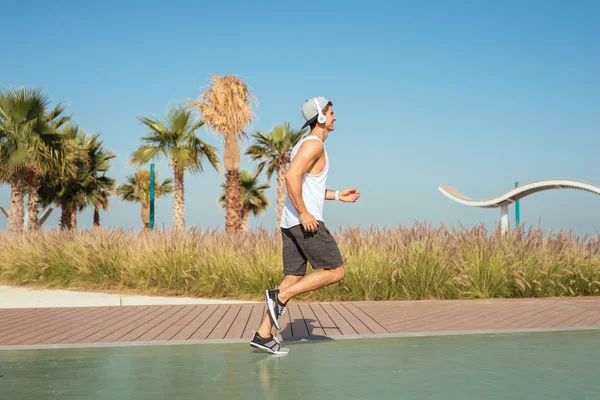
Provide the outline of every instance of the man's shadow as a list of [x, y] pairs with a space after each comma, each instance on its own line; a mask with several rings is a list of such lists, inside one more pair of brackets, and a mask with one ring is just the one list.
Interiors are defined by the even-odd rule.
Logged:
[[[323, 334], [324, 329], [337, 329], [337, 326], [321, 326], [315, 319], [293, 318], [290, 322], [283, 326], [280, 333], [283, 341], [289, 342], [312, 341], [332, 341], [336, 339]], [[303, 326], [298, 333], [293, 331], [295, 326], [297, 331], [299, 326]]]

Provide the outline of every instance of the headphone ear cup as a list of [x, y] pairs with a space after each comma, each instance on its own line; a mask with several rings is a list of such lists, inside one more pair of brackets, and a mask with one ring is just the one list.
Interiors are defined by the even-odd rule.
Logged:
[[313, 98], [313, 100], [315, 103], [317, 110], [318, 116], [317, 121], [320, 123], [324, 123], [326, 122], [326, 118], [321, 109], [320, 106], [319, 102], [317, 98]]

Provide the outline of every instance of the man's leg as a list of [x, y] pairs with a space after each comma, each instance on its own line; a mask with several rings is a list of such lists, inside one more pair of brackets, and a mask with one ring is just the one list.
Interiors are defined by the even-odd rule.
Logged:
[[[272, 327], [273, 325], [271, 319], [270, 320], [268, 309], [264, 317], [261, 325], [257, 331], [259, 335], [263, 338], [267, 338], [271, 336]], [[284, 289], [298, 282], [304, 278], [303, 276], [285, 275], [283, 280], [279, 286], [280, 290]]]
[[[302, 274], [296, 275], [304, 275], [302, 279], [286, 287], [272, 290], [267, 290], [266, 295], [269, 314], [276, 327], [280, 328], [280, 317], [288, 301], [296, 295], [315, 290], [342, 280], [345, 275], [345, 266], [339, 249], [333, 236], [323, 222], [319, 221], [319, 226], [316, 232], [306, 235], [301, 225], [284, 230], [284, 261], [287, 254], [295, 255], [298, 251], [304, 260], [310, 263], [315, 272], [308, 275]], [[301, 270], [305, 270], [304, 264]], [[290, 249], [294, 249], [293, 253]]]
[[344, 278], [345, 272], [345, 267], [343, 265], [337, 268], [325, 270], [318, 270], [308, 275], [301, 278], [301, 279], [290, 285], [285, 287], [280, 287], [278, 298], [283, 303], [287, 303], [292, 298], [299, 294], [315, 290], [340, 281]]

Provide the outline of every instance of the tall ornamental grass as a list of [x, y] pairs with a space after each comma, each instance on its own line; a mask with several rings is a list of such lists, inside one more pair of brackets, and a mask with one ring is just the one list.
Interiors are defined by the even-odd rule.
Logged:
[[[600, 294], [600, 237], [580, 237], [570, 232], [546, 234], [541, 230], [516, 230], [504, 237], [499, 231], [487, 232], [482, 226], [459, 230], [420, 224], [390, 228], [343, 228], [334, 233], [343, 254], [346, 266], [346, 277], [339, 283], [298, 297], [299, 300], [348, 300], [457, 299], [509, 297], [593, 296]], [[261, 300], [265, 289], [278, 285], [282, 277], [281, 241], [274, 231], [259, 230], [255, 232], [231, 234], [220, 231], [204, 231], [197, 229], [182, 231], [160, 230], [142, 233], [120, 230], [96, 229], [76, 232], [43, 231], [24, 234], [0, 234], [0, 282], [6, 284], [90, 290], [121, 291], [152, 294]]]

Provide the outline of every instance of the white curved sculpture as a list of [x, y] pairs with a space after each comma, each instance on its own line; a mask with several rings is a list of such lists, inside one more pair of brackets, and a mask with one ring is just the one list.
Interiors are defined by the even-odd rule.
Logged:
[[461, 204], [477, 207], [488, 208], [501, 208], [501, 228], [503, 233], [509, 232], [508, 205], [531, 194], [542, 191], [553, 189], [571, 189], [582, 190], [594, 193], [600, 195], [600, 186], [585, 182], [571, 179], [557, 178], [529, 182], [529, 183], [516, 187], [493, 198], [482, 200], [473, 200], [463, 195], [455, 189], [449, 186], [439, 185], [438, 190], [451, 199]]

